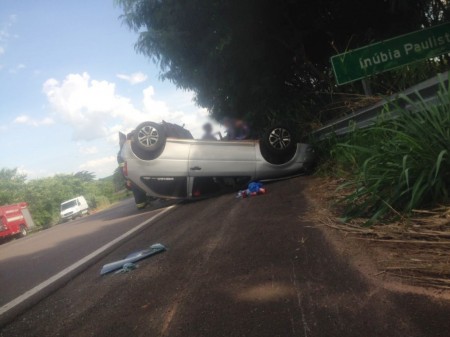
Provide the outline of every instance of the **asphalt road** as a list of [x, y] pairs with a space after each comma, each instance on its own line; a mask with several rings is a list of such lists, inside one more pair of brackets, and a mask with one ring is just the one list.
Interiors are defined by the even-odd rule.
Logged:
[[[52, 295], [0, 330], [0, 337], [53, 336], [169, 336], [173, 337], [236, 336], [274, 337], [307, 336], [384, 337], [388, 336], [431, 337], [450, 336], [450, 302], [412, 294], [390, 291], [367, 280], [327, 239], [322, 228], [304, 220], [308, 207], [308, 200], [303, 193], [309, 178], [298, 178], [269, 185], [267, 194], [246, 199], [235, 199], [232, 194], [198, 202], [183, 204], [149, 226], [137, 236], [126, 242]], [[100, 276], [99, 271], [103, 264], [119, 259], [131, 252], [145, 248], [157, 241], [170, 247], [168, 251], [139, 262], [139, 268], [129, 273]]]
[[67, 267], [124, 233], [157, 212], [149, 210], [142, 212], [137, 212], [132, 199], [128, 199], [102, 212], [67, 222], [43, 231], [18, 239], [0, 245], [0, 307]]

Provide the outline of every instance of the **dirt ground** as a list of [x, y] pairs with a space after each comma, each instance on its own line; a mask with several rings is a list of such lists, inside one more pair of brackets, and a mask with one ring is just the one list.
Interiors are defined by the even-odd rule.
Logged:
[[[53, 294], [0, 330], [1, 337], [52, 336], [181, 336], [185, 337], [214, 336], [347, 336], [450, 336], [450, 301], [447, 293], [411, 286], [384, 273], [377, 268], [376, 248], [323, 225], [320, 218], [329, 214], [319, 187], [321, 181], [310, 177], [301, 177], [267, 185], [267, 195], [238, 200], [232, 194], [198, 202], [182, 204]], [[100, 276], [99, 272], [103, 264], [119, 259], [134, 251], [145, 248], [158, 241], [169, 247], [169, 251], [139, 262], [139, 268], [129, 273]]]
[[312, 208], [308, 215], [309, 220], [322, 227], [322, 231], [341, 253], [347, 256], [367, 278], [379, 283], [384, 287], [398, 291], [404, 291], [427, 295], [443, 299], [450, 299], [450, 258], [447, 251], [450, 246], [450, 207], [441, 207], [438, 211], [420, 210], [412, 218], [396, 220], [368, 228], [362, 225], [366, 219], [356, 219], [344, 224], [338, 220], [341, 214], [335, 202], [339, 195], [336, 189], [340, 182], [327, 178], [313, 177], [307, 193]]

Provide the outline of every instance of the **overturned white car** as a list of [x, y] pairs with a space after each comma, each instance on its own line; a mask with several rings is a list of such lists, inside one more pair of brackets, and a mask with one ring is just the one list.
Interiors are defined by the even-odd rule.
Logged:
[[311, 147], [307, 144], [297, 142], [291, 130], [285, 126], [275, 126], [268, 129], [260, 139], [254, 140], [226, 141], [200, 140], [194, 139], [189, 131], [178, 125], [164, 122], [160, 123], [144, 122], [128, 135], [121, 134], [122, 141], [119, 156], [123, 162], [123, 173], [136, 189], [143, 191], [148, 196], [159, 198], [178, 198], [183, 199], [196, 198], [208, 196], [230, 188], [239, 189], [251, 181], [278, 178], [296, 174], [307, 170], [313, 164], [313, 152]]

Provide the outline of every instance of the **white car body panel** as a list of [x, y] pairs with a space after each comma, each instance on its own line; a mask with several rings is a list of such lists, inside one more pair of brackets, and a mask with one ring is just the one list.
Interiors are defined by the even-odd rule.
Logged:
[[189, 157], [189, 176], [195, 177], [196, 176], [255, 176], [256, 168], [255, 141], [242, 141], [238, 142], [234, 141], [225, 142], [213, 141], [191, 141]]

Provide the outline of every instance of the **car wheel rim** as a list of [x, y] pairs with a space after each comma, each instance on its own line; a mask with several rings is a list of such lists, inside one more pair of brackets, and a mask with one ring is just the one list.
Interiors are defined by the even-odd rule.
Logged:
[[159, 138], [159, 134], [157, 129], [151, 126], [146, 126], [139, 130], [138, 135], [138, 139], [139, 143], [146, 147], [153, 147], [158, 142]]
[[275, 128], [270, 132], [269, 139], [269, 143], [271, 147], [278, 150], [282, 150], [287, 148], [291, 142], [291, 136], [289, 131], [283, 128]]

